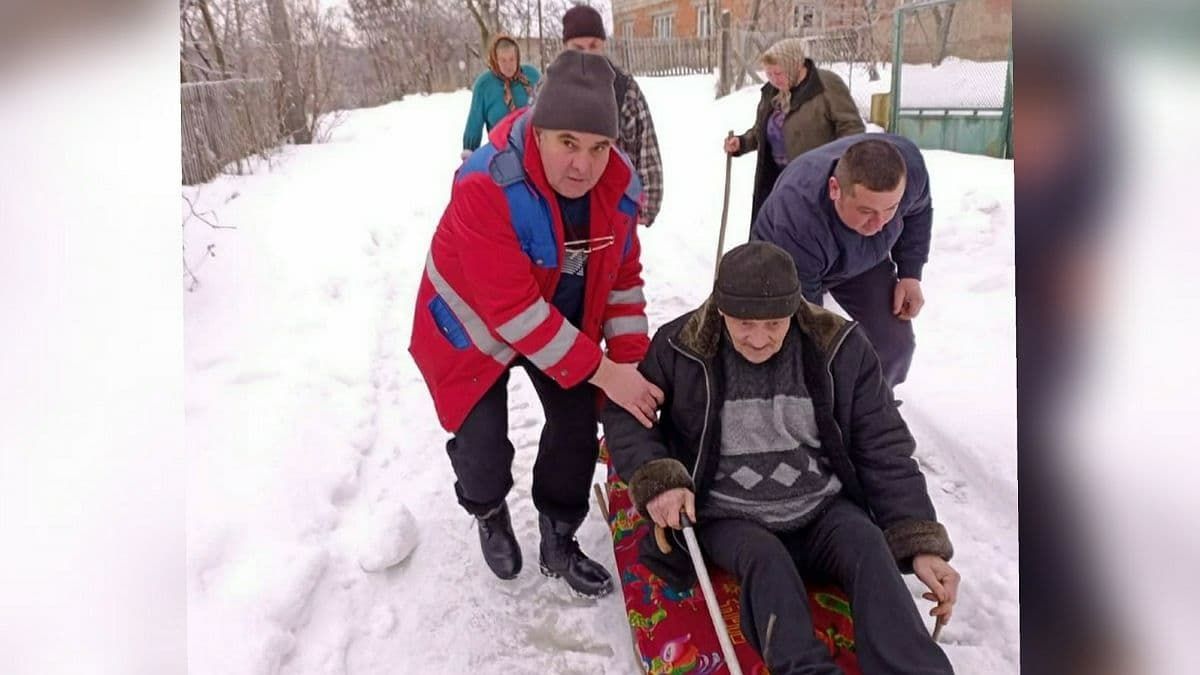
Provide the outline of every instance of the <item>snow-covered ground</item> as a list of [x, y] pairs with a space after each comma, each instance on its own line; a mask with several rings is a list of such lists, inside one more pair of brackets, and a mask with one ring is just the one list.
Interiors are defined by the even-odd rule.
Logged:
[[[597, 602], [581, 601], [536, 571], [537, 528], [528, 483], [542, 417], [525, 375], [515, 374], [510, 401], [516, 484], [509, 501], [527, 564], [519, 579], [501, 583], [482, 563], [473, 522], [455, 503], [452, 473], [427, 391], [406, 351], [415, 292], [431, 233], [447, 200], [468, 98], [467, 92], [420, 97], [350, 114], [328, 144], [284, 150], [272, 164], [249, 176], [225, 176], [183, 193], [217, 230], [193, 217], [185, 229], [186, 259], [199, 282], [184, 299], [188, 460], [188, 618], [190, 671], [198, 675], [290, 673], [633, 673], [634, 659], [619, 592]], [[899, 389], [935, 503], [956, 544], [955, 564], [965, 579], [954, 619], [943, 633], [944, 646], [960, 673], [1009, 673], [1018, 671], [1018, 576], [1013, 268], [1013, 164], [1007, 161], [937, 151], [927, 153], [935, 204], [934, 245], [924, 284], [928, 304], [917, 324], [918, 350], [910, 381]], [[640, 79], [655, 117], [667, 175], [664, 206], [655, 227], [642, 231], [651, 328], [697, 305], [710, 289], [722, 200], [724, 132], [749, 127], [758, 93], [753, 87], [714, 103], [712, 76]], [[746, 239], [754, 159], [735, 159], [727, 248]], [[594, 508], [579, 535], [584, 550], [613, 567], [608, 531]]]

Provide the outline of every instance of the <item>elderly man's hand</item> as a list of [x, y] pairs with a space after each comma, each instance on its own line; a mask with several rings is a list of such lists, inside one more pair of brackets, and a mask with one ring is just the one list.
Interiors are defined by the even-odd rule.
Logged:
[[917, 577], [929, 588], [930, 592], [923, 594], [924, 598], [938, 603], [930, 612], [931, 616], [938, 617], [940, 623], [948, 623], [957, 597], [960, 575], [950, 564], [937, 555], [921, 554], [914, 557], [912, 566]]
[[670, 527], [681, 530], [680, 513], [686, 511], [689, 519], [694, 523], [696, 519], [695, 514], [695, 502], [694, 493], [686, 488], [675, 488], [661, 493], [647, 503], [646, 508], [655, 524], [661, 527]]

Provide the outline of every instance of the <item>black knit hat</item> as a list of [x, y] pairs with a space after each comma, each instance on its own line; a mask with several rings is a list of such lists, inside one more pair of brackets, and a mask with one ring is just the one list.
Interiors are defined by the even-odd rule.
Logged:
[[615, 140], [618, 133], [618, 112], [614, 95], [615, 71], [604, 56], [571, 49], [563, 51], [547, 69], [533, 108], [531, 121], [537, 128], [591, 133]]
[[566, 11], [562, 19], [562, 37], [564, 44], [567, 40], [577, 37], [595, 37], [606, 41], [606, 36], [602, 18], [598, 11], [591, 7], [583, 5], [576, 5]]
[[802, 295], [794, 261], [788, 253], [776, 245], [761, 241], [753, 241], [738, 246], [725, 253], [719, 265], [714, 294], [718, 309], [732, 318], [757, 320], [782, 318], [794, 315], [801, 305]]

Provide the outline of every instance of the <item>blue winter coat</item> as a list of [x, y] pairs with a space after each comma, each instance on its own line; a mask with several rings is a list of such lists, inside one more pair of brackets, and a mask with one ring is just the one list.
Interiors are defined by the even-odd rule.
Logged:
[[[792, 160], [780, 176], [753, 223], [750, 239], [769, 241], [787, 250], [794, 258], [805, 298], [815, 303], [826, 288], [867, 271], [890, 257], [896, 265], [899, 278], [919, 279], [930, 250], [932, 214], [929, 178], [921, 152], [910, 139], [891, 134], [873, 134], [847, 136], [804, 153]], [[876, 235], [865, 238], [840, 222], [828, 193], [828, 183], [838, 160], [850, 145], [869, 138], [885, 140], [893, 144], [903, 157], [907, 167], [906, 187], [896, 214]]]

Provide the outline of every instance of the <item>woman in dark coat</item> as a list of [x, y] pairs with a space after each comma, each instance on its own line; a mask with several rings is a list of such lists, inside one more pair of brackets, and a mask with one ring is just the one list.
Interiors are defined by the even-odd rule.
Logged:
[[841, 137], [865, 132], [865, 126], [845, 83], [836, 73], [816, 67], [813, 61], [805, 56], [803, 40], [791, 38], [774, 43], [760, 58], [769, 82], [764, 84], [754, 126], [743, 134], [725, 140], [726, 153], [737, 156], [758, 150], [751, 218], [752, 222], [783, 169], [792, 158]]

